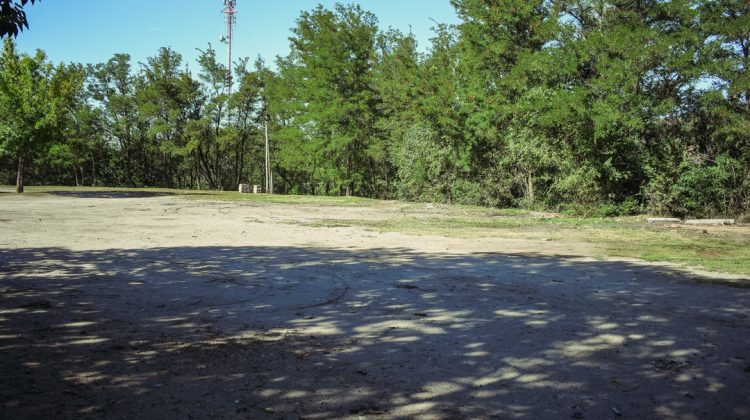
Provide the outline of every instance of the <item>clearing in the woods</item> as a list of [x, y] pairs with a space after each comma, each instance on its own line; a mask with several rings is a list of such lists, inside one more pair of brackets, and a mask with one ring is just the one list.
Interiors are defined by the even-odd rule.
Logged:
[[550, 214], [345, 198], [266, 196], [160, 190], [31, 188], [27, 194], [0, 193], [0, 417], [15, 418], [131, 417], [312, 418], [348, 417], [500, 418], [750, 418], [750, 287], [750, 227], [654, 226], [643, 218], [583, 219]]

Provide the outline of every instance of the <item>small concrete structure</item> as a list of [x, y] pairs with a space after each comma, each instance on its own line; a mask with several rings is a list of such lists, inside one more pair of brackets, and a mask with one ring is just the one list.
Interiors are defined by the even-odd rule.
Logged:
[[735, 224], [735, 219], [693, 219], [691, 220], [686, 220], [684, 224], [693, 225], [731, 225]]
[[239, 184], [238, 191], [241, 193], [249, 193], [258, 194], [263, 193], [263, 189], [261, 185]]

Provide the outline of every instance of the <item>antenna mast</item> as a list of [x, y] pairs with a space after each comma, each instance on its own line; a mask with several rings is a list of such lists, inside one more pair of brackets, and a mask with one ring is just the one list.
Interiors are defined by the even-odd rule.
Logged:
[[237, 13], [236, 6], [236, 0], [224, 0], [225, 9], [222, 12], [226, 15], [227, 33], [226, 37], [222, 37], [222, 41], [228, 45], [227, 52], [227, 67], [228, 71], [227, 84], [227, 92], [228, 96], [231, 96], [232, 90], [232, 82], [233, 78], [232, 71], [232, 49], [234, 26], [236, 22], [235, 14]]

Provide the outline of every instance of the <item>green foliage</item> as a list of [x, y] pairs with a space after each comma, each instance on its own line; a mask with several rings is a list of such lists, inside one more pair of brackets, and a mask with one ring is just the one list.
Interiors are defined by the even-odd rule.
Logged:
[[48, 62], [43, 52], [39, 51], [33, 56], [23, 54], [19, 55], [11, 38], [6, 38], [3, 45], [3, 51], [0, 60], [0, 154], [10, 154], [18, 163], [17, 182], [16, 186], [17, 192], [24, 192], [24, 166], [53, 141], [60, 132], [69, 113], [74, 94], [80, 88], [83, 75], [79, 67], [62, 65], [54, 66]]
[[449, 155], [448, 151], [438, 144], [435, 131], [421, 124], [416, 124], [405, 131], [402, 141], [394, 153], [394, 162], [398, 169], [398, 194], [400, 198], [415, 201], [442, 201], [450, 182], [444, 170]]
[[603, 194], [597, 181], [600, 177], [597, 169], [591, 166], [585, 165], [585, 166], [566, 168], [567, 170], [556, 179], [550, 189], [553, 202], [558, 203], [564, 206], [569, 205], [581, 206], [584, 208], [592, 208], [599, 204]]
[[[314, 190], [319, 184], [326, 193], [342, 193], [348, 195], [377, 195], [375, 179], [378, 175], [377, 157], [380, 151], [372, 136], [375, 130], [377, 98], [372, 88], [370, 73], [375, 63], [375, 45], [377, 30], [377, 21], [374, 15], [353, 5], [345, 6], [337, 4], [332, 12], [320, 6], [311, 12], [303, 12], [292, 31], [291, 51], [288, 57], [277, 61], [281, 72], [297, 89], [288, 92], [277, 112], [288, 117], [283, 122], [286, 133], [297, 133], [298, 138], [286, 140], [295, 143], [302, 141], [311, 145], [301, 148], [311, 154], [313, 164], [287, 168], [290, 172], [306, 172]], [[289, 163], [300, 160], [290, 156], [282, 158]]]
[[687, 161], [681, 175], [674, 187], [674, 193], [680, 206], [675, 213], [697, 217], [718, 216], [727, 216], [733, 206], [731, 201], [735, 196], [738, 186], [738, 177], [742, 172], [742, 165], [738, 161], [727, 156], [723, 155], [718, 157], [713, 164], [702, 164]]
[[28, 28], [28, 23], [26, 13], [23, 8], [28, 3], [33, 4], [41, 0], [0, 0], [0, 38], [8, 36], [16, 37], [24, 28]]
[[[87, 69], [86, 89], [73, 95], [74, 101], [61, 108], [37, 97], [46, 105], [34, 107], [40, 136], [20, 135], [11, 117], [3, 116], [5, 161], [27, 141], [42, 179], [126, 185], [177, 186], [183, 188], [234, 189], [239, 182], [264, 183], [265, 127], [269, 131], [271, 164], [277, 192], [328, 195], [342, 195], [561, 210], [576, 214], [604, 216], [627, 215], [642, 211], [689, 216], [740, 215], [750, 212], [750, 37], [747, 30], [750, 6], [741, 0], [695, 2], [691, 0], [626, 2], [582, 0], [530, 1], [451, 0], [462, 22], [455, 26], [437, 24], [430, 45], [421, 50], [412, 35], [378, 28], [377, 17], [355, 5], [320, 6], [301, 14], [291, 30], [289, 55], [277, 57], [275, 71], [259, 60], [252, 68], [244, 58], [236, 62], [232, 76], [210, 45], [199, 55], [197, 76], [188, 73], [178, 53], [164, 47], [137, 69], [132, 68], [125, 53]], [[40, 85], [58, 72], [46, 64], [37, 72]], [[5, 107], [19, 121], [30, 121], [8, 104], [24, 101], [7, 99]], [[52, 151], [46, 141], [54, 130], [58, 139]], [[10, 99], [18, 82], [11, 81], [4, 95]], [[69, 66], [59, 74], [82, 72], [80, 66]], [[231, 78], [235, 87], [229, 96], [225, 84]]]
[[451, 185], [449, 198], [451, 203], [466, 205], [481, 205], [483, 196], [482, 191], [481, 184], [477, 182], [464, 179], [456, 179]]

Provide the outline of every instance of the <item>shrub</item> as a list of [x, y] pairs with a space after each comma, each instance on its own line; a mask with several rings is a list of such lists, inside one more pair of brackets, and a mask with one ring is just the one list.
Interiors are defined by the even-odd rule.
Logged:
[[442, 169], [443, 163], [447, 156], [447, 152], [438, 144], [434, 131], [422, 124], [416, 124], [405, 131], [402, 142], [396, 150], [394, 158], [397, 167], [398, 183], [397, 190], [400, 198], [419, 201], [444, 201], [445, 182]]
[[477, 205], [482, 204], [482, 189], [481, 184], [463, 179], [457, 179], [452, 183], [450, 192], [451, 196], [451, 202], [456, 204]]
[[733, 199], [738, 192], [740, 186], [736, 184], [737, 174], [742, 172], [739, 161], [723, 155], [716, 158], [714, 164], [705, 166], [697, 163], [688, 161], [681, 175], [674, 186], [673, 191], [678, 203], [677, 213], [681, 216], [689, 215], [696, 217], [704, 217], [728, 214], [731, 210]]

